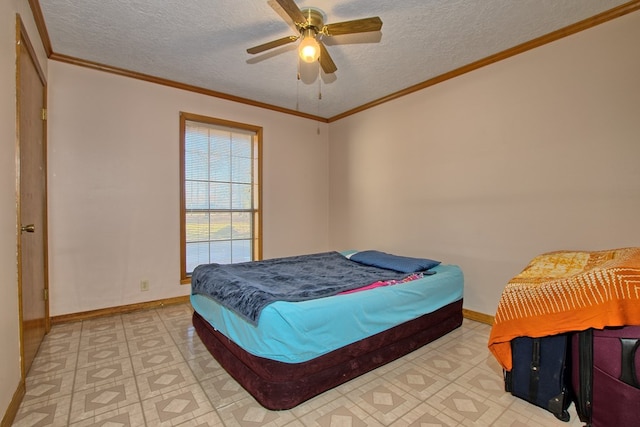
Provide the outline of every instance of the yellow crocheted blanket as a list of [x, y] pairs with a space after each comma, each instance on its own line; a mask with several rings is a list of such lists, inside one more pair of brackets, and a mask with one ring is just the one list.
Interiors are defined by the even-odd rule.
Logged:
[[506, 370], [511, 370], [512, 366], [510, 341], [518, 336], [541, 337], [566, 332], [609, 326], [640, 325], [640, 247], [602, 251], [580, 252], [560, 251], [543, 254], [533, 259], [523, 271], [508, 282], [501, 296], [488, 344], [490, 350]]

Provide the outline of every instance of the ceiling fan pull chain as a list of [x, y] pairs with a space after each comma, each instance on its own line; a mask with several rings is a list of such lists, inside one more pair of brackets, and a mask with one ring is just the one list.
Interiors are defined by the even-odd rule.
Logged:
[[300, 60], [298, 60], [297, 65], [297, 72], [296, 91], [296, 111], [299, 111], [299, 87], [301, 78], [300, 69]]
[[[322, 80], [322, 70], [320, 66], [320, 63], [318, 63], [318, 92], [317, 111], [317, 115], [319, 118], [320, 114], [320, 102], [322, 98], [321, 86]], [[317, 125], [317, 135], [320, 135], [320, 123], [318, 120]]]
[[322, 98], [322, 91], [321, 87], [322, 78], [321, 67], [318, 67], [318, 100], [321, 100]]

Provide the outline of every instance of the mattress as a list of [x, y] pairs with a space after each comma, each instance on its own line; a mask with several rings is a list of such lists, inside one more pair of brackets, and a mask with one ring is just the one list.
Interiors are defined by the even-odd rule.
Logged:
[[437, 310], [463, 298], [463, 273], [457, 265], [440, 265], [430, 270], [436, 273], [413, 281], [354, 293], [298, 302], [277, 301], [264, 308], [257, 326], [248, 322], [237, 314], [205, 296], [196, 294], [190, 296], [193, 309], [216, 330], [252, 355], [285, 363], [303, 363], [373, 335]]
[[462, 323], [462, 300], [458, 300], [427, 314], [302, 363], [285, 363], [252, 355], [216, 330], [194, 310], [193, 323], [197, 333], [208, 350], [226, 371], [265, 408], [275, 410], [290, 409], [313, 397], [409, 353], [459, 327]]

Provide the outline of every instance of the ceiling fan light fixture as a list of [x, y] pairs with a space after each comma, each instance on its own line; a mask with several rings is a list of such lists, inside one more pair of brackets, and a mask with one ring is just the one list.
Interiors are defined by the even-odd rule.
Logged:
[[304, 61], [308, 63], [312, 63], [318, 60], [320, 53], [320, 47], [318, 42], [315, 37], [316, 35], [313, 29], [309, 28], [303, 31], [302, 38], [298, 49], [300, 58]]
[[299, 40], [298, 54], [302, 61], [309, 63], [318, 61], [322, 71], [327, 74], [335, 73], [337, 68], [323, 42], [324, 38], [348, 34], [378, 31], [382, 28], [382, 21], [378, 16], [324, 25], [325, 15], [321, 10], [314, 8], [308, 8], [300, 9], [294, 0], [269, 0], [269, 3], [276, 2], [289, 19], [285, 18], [286, 21], [292, 20], [300, 35], [285, 37], [247, 49], [248, 54], [257, 54]]

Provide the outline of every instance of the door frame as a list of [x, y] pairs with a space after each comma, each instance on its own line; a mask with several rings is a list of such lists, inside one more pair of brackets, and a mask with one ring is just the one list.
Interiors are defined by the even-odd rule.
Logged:
[[45, 334], [50, 331], [50, 321], [48, 292], [49, 288], [48, 255], [48, 214], [47, 203], [48, 199], [47, 180], [47, 165], [48, 161], [46, 113], [47, 109], [47, 81], [25, 27], [19, 14], [16, 14], [16, 143], [15, 158], [16, 164], [16, 229], [17, 251], [17, 274], [20, 339], [20, 355], [21, 377], [24, 381], [26, 377], [25, 356], [24, 351], [22, 289], [22, 273], [21, 210], [21, 137], [20, 120], [22, 112], [20, 106], [21, 102], [20, 85], [20, 71], [21, 45], [24, 47], [35, 67], [42, 85], [43, 115], [42, 119], [43, 169], [43, 194], [44, 203], [42, 207], [43, 211], [43, 227], [42, 231], [44, 264], [43, 272], [45, 299], [44, 303], [45, 309]]

